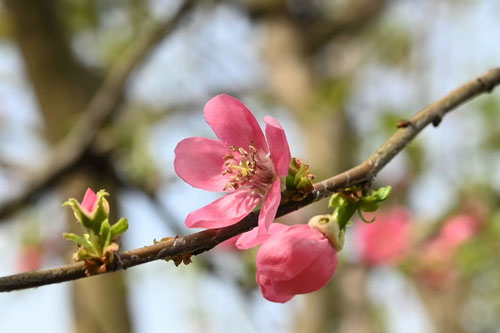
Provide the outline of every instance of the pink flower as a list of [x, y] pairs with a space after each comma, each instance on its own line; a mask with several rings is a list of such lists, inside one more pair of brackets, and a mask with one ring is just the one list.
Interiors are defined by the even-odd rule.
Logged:
[[98, 198], [96, 194], [92, 189], [88, 188], [80, 205], [80, 206], [84, 212], [88, 214], [89, 216], [93, 216], [94, 213], [97, 208]]
[[369, 224], [365, 223], [358, 223], [356, 229], [356, 244], [362, 259], [366, 264], [373, 265], [395, 264], [404, 257], [410, 246], [410, 216], [406, 208], [398, 207], [389, 212], [382, 213], [377, 213], [375, 222]]
[[256, 281], [260, 286], [264, 298], [274, 302], [285, 303], [298, 294], [309, 293], [320, 289], [328, 282], [335, 271], [338, 261], [337, 253], [333, 248], [328, 239], [319, 231], [306, 225], [295, 225], [290, 227], [279, 223], [273, 223], [258, 252], [256, 261], [257, 269]]
[[176, 148], [174, 165], [176, 173], [185, 181], [194, 187], [215, 192], [227, 192], [228, 194], [208, 205], [192, 212], [186, 217], [185, 225], [191, 228], [218, 228], [235, 224], [251, 212], [263, 200], [257, 228], [242, 236], [241, 248], [251, 247], [263, 236], [274, 219], [281, 199], [281, 185], [280, 178], [287, 175], [291, 157], [288, 144], [284, 130], [276, 120], [269, 116], [264, 117], [267, 141], [254, 116], [239, 100], [227, 95], [218, 95], [210, 100], [203, 109], [206, 120], [220, 141], [201, 137], [188, 138], [179, 142]]

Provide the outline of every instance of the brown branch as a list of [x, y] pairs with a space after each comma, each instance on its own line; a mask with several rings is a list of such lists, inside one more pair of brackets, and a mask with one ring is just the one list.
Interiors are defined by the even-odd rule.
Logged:
[[[315, 184], [315, 189], [304, 200], [297, 202], [282, 202], [278, 210], [277, 217], [282, 216], [328, 196], [332, 193], [352, 185], [372, 180], [383, 167], [397, 154], [412, 141], [417, 134], [429, 124], [436, 123], [436, 119], [442, 119], [446, 113], [479, 94], [492, 91], [494, 87], [500, 84], [500, 67], [490, 71], [456, 89], [440, 100], [423, 109], [410, 119], [406, 127], [401, 128], [372, 155], [364, 162], [345, 172]], [[183, 237], [170, 238], [153, 245], [118, 254], [114, 266], [109, 271], [125, 269], [148, 262], [160, 259], [173, 260], [177, 263], [182, 260], [209, 250], [218, 244], [228, 239], [256, 227], [259, 211], [254, 211], [237, 224], [223, 228], [206, 230]], [[11, 291], [78, 279], [86, 276], [83, 264], [79, 263], [62, 267], [13, 275], [0, 278], [0, 291]]]
[[64, 140], [54, 148], [53, 152], [47, 163], [42, 166], [39, 173], [33, 178], [21, 194], [4, 202], [0, 206], [0, 222], [8, 216], [32, 200], [42, 191], [52, 186], [76, 166], [96, 137], [99, 130], [121, 103], [124, 91], [130, 75], [142, 64], [158, 43], [174, 30], [193, 5], [194, 0], [186, 0], [173, 18], [163, 23], [155, 25], [138, 38], [136, 43], [122, 56], [112, 68], [100, 88], [91, 100], [74, 127]]

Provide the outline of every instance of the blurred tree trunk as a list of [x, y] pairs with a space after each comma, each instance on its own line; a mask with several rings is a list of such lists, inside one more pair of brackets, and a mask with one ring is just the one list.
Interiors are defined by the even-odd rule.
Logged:
[[[315, 78], [312, 62], [305, 49], [305, 40], [298, 37], [300, 35], [294, 22], [284, 15], [278, 13], [266, 17], [265, 24], [268, 36], [267, 43], [264, 47], [264, 56], [268, 65], [268, 73], [273, 92], [279, 101], [291, 110], [301, 125], [308, 153], [304, 158], [305, 162], [311, 165], [311, 171], [321, 178], [341, 171], [353, 165], [355, 150], [355, 137], [345, 113], [344, 103], [342, 99], [323, 105], [317, 101], [324, 84], [318, 74]], [[360, 267], [341, 267], [343, 272], [334, 276], [329, 285], [318, 292], [308, 295], [304, 306], [296, 316], [295, 332], [372, 332], [369, 315], [369, 306], [365, 294], [366, 272]], [[302, 212], [310, 215], [326, 213], [325, 201], [307, 208]]]
[[463, 317], [461, 316], [467, 295], [467, 291], [470, 288], [464, 288], [466, 282], [458, 278], [457, 278], [438, 289], [436, 289], [423, 284], [419, 281], [415, 281], [415, 285], [416, 285], [429, 314], [435, 326], [436, 332], [447, 332], [464, 333], [468, 331], [464, 329], [463, 322]]
[[[79, 113], [82, 111], [97, 88], [99, 80], [78, 61], [71, 50], [69, 37], [61, 20], [61, 6], [57, 0], [7, 0], [3, 2], [7, 9], [13, 35], [18, 45], [25, 63], [27, 74], [33, 86], [46, 126], [46, 138], [53, 144], [59, 141], [70, 129]], [[78, 281], [73, 284], [73, 295], [75, 331], [81, 333], [104, 333], [115, 332], [126, 333], [131, 331], [124, 278], [122, 272]], [[91, 186], [95, 189], [105, 188], [114, 194], [113, 182], [98, 168], [81, 168], [74, 174], [70, 175], [61, 188], [62, 196], [81, 198], [86, 188]], [[75, 224], [71, 215], [70, 220], [71, 229]], [[116, 212], [117, 205], [111, 201], [112, 206]]]

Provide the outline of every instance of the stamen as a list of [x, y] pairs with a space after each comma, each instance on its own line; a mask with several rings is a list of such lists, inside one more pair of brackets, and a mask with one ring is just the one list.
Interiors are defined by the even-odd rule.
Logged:
[[243, 148], [230, 145], [230, 149], [237, 154], [229, 154], [223, 157], [224, 163], [223, 165], [225, 169], [222, 171], [222, 175], [232, 174], [228, 182], [223, 189], [224, 191], [232, 188], [236, 190], [243, 187], [248, 189], [252, 195], [256, 195], [263, 196], [269, 190], [269, 186], [276, 177], [273, 165], [268, 155], [258, 153], [254, 140], [250, 140], [250, 144], [247, 150]]

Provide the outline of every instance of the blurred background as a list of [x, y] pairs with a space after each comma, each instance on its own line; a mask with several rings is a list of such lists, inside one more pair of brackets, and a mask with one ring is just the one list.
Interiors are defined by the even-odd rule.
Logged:
[[[293, 156], [301, 157], [320, 180], [360, 163], [395, 131], [397, 122], [500, 63], [500, 2], [493, 0], [392, 0], [215, 0], [211, 1], [133, 0], [3, 0], [0, 9], [0, 276], [70, 263], [74, 245], [62, 239], [61, 234], [77, 227], [69, 209], [60, 206], [69, 197], [82, 198], [87, 187], [110, 191], [112, 214], [128, 217], [130, 228], [121, 240], [124, 251], [153, 243], [154, 239], [193, 232], [183, 225], [186, 214], [216, 199], [219, 195], [194, 189], [177, 178], [173, 170], [173, 151], [178, 140], [192, 136], [215, 137], [203, 119], [203, 104], [220, 92], [239, 97], [260, 120], [269, 113], [285, 127]], [[175, 267], [172, 262], [154, 262], [119, 273], [0, 295], [1, 332], [239, 332], [500, 332], [500, 171], [500, 91], [479, 97], [446, 117], [439, 127], [427, 129], [380, 173], [376, 186], [393, 185], [393, 194], [374, 224], [353, 223], [336, 273], [326, 287], [313, 294], [297, 296], [285, 305], [265, 301], [255, 283], [255, 250], [241, 252], [224, 245], [195, 258], [191, 265]], [[328, 212], [324, 201], [280, 219], [284, 224], [304, 223], [313, 215]]]

